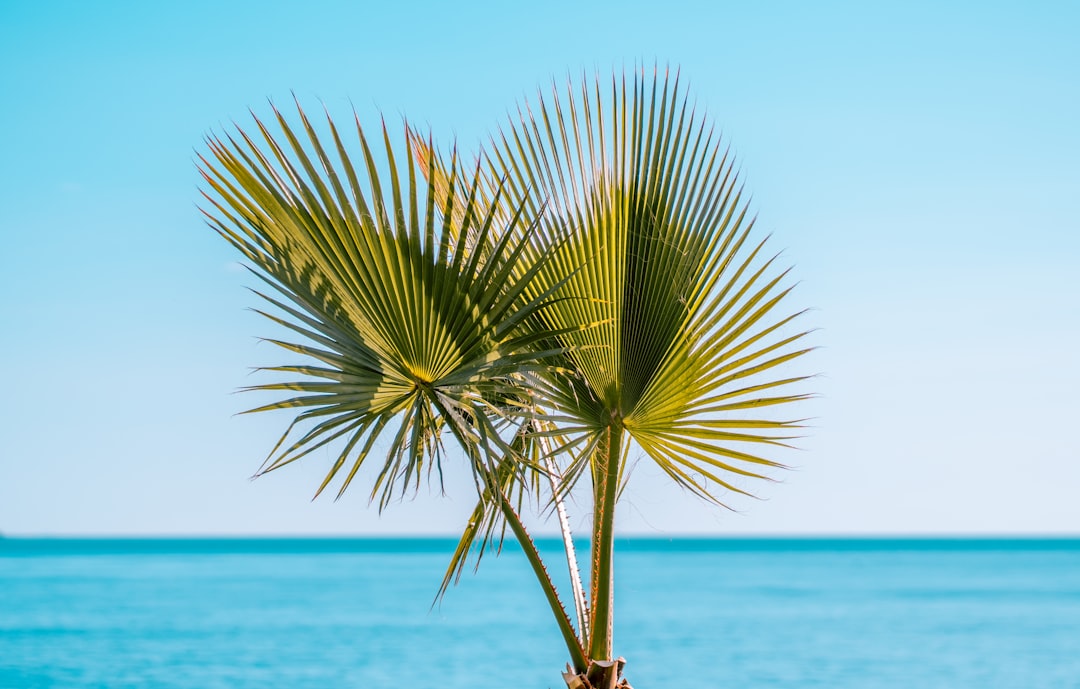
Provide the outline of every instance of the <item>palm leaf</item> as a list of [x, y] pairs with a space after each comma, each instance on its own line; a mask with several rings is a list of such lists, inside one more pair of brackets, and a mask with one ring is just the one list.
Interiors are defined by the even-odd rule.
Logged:
[[[569, 236], [552, 255], [533, 249], [518, 269], [544, 261], [528, 293], [534, 295], [559, 279], [564, 281], [550, 307], [533, 315], [533, 327], [552, 333], [586, 321], [596, 326], [559, 335], [556, 344], [565, 351], [551, 367], [570, 374], [545, 374], [543, 397], [552, 417], [596, 439], [612, 424], [624, 429], [677, 483], [716, 502], [720, 494], [692, 476], [702, 475], [721, 490], [744, 490], [718, 478], [717, 470], [740, 476], [764, 476], [760, 469], [783, 466], [750, 447], [779, 446], [800, 423], [785, 419], [743, 419], [747, 410], [767, 410], [808, 397], [799, 392], [760, 396], [755, 393], [800, 384], [806, 376], [784, 375], [768, 378], [810, 349], [798, 345], [808, 332], [791, 328], [801, 312], [783, 311], [791, 289], [774, 259], [762, 259], [763, 241], [750, 242], [753, 226], [733, 159], [704, 117], [689, 106], [676, 74], [648, 75], [643, 70], [604, 85], [599, 81], [566, 87], [521, 108], [486, 154], [485, 198], [501, 189], [500, 218], [514, 208], [539, 224], [544, 234], [565, 231]], [[704, 430], [718, 425], [743, 433], [710, 434]], [[446, 165], [442, 165], [438, 183], [447, 186]]]
[[278, 295], [259, 294], [275, 311], [259, 311], [297, 337], [296, 341], [270, 341], [315, 363], [264, 368], [296, 379], [254, 385], [250, 390], [292, 394], [251, 411], [294, 409], [300, 411], [271, 451], [263, 470], [274, 470], [330, 445], [338, 449], [319, 492], [344, 471], [343, 491], [382, 434], [390, 438], [389, 449], [377, 473], [371, 495], [383, 508], [393, 496], [418, 484], [424, 473], [441, 467], [444, 409], [451, 406], [468, 418], [486, 412], [484, 400], [517, 396], [516, 374], [547, 354], [536, 347], [537, 331], [520, 327], [547, 304], [555, 287], [528, 295], [507, 278], [526, 248], [535, 253], [535, 232], [502, 202], [485, 209], [476, 200], [477, 177], [462, 174], [454, 158], [445, 173], [449, 183], [437, 189], [431, 167], [418, 175], [410, 150], [421, 143], [406, 125], [402, 171], [385, 124], [376, 150], [357, 121], [354, 142], [360, 153], [351, 155], [346, 138], [327, 115], [328, 146], [298, 105], [296, 126], [274, 108], [273, 126], [256, 117], [254, 131], [208, 139], [209, 155], [200, 158], [208, 223], [245, 256], [253, 269]]

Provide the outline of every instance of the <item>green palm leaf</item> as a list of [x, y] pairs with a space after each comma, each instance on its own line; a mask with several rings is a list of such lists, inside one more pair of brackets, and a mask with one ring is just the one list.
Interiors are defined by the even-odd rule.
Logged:
[[[763, 468], [783, 466], [756, 449], [782, 445], [799, 426], [798, 420], [759, 418], [749, 413], [805, 399], [806, 394], [781, 392], [806, 380], [807, 376], [769, 374], [787, 371], [787, 364], [810, 350], [798, 345], [808, 332], [792, 328], [801, 311], [783, 311], [792, 286], [783, 284], [788, 272], [774, 268], [775, 258], [763, 258], [764, 241], [750, 242], [753, 226], [732, 157], [704, 118], [688, 105], [676, 74], [650, 78], [643, 71], [610, 84], [586, 83], [522, 108], [488, 153], [483, 195], [489, 198], [501, 188], [500, 214], [521, 207], [548, 232], [567, 231], [569, 237], [552, 256], [534, 249], [527, 258], [546, 263], [530, 287], [534, 294], [561, 280], [553, 305], [534, 316], [538, 328], [559, 331], [574, 323], [591, 322], [597, 326], [560, 335], [558, 368], [572, 374], [546, 375], [542, 394], [552, 413], [581, 433], [599, 436], [612, 425], [625, 430], [678, 484], [717, 502], [725, 489], [743, 490], [719, 478], [714, 470], [761, 478]], [[441, 187], [446, 188], [446, 170], [439, 166]]]
[[[362, 166], [354, 166], [337, 125], [327, 117], [330, 144], [326, 146], [301, 108], [297, 128], [275, 109], [277, 133], [256, 117], [256, 135], [239, 130], [235, 136], [209, 138], [210, 158], [201, 158], [209, 223], [247, 258], [253, 269], [279, 296], [257, 292], [275, 311], [259, 311], [297, 336], [296, 342], [270, 341], [315, 363], [272, 367], [265, 370], [295, 375], [296, 379], [257, 385], [249, 389], [292, 394], [251, 411], [296, 408], [297, 415], [270, 454], [263, 471], [276, 469], [335, 442], [339, 452], [319, 492], [343, 471], [339, 494], [344, 491], [382, 434], [392, 439], [371, 493], [381, 506], [439, 464], [447, 407], [468, 419], [484, 413], [491, 400], [518, 395], [512, 376], [535, 361], [537, 334], [520, 326], [549, 300], [551, 289], [529, 292], [506, 278], [535, 236], [514, 212], [498, 217], [475, 204], [475, 188], [452, 163], [447, 177], [455, 182], [440, 194], [407, 154], [404, 173], [399, 170], [388, 132], [383, 126], [380, 162], [359, 123], [355, 130]], [[406, 129], [405, 151], [416, 144], [415, 135]], [[385, 163], [390, 183], [378, 169]]]

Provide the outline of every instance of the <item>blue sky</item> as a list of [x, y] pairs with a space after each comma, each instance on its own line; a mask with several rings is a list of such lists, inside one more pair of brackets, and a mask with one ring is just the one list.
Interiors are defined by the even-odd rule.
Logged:
[[676, 65], [740, 158], [762, 230], [772, 233], [801, 280], [797, 298], [814, 307], [820, 398], [811, 406], [816, 425], [781, 484], [755, 487], [762, 500], [735, 502], [737, 513], [710, 510], [667, 486], [643, 461], [628, 490], [620, 526], [628, 533], [1080, 533], [1079, 401], [1080, 275], [1080, 7], [1073, 3], [905, 3], [883, 8], [864, 3], [582, 3], [536, 5], [421, 3], [68, 3], [12, 1], [0, 6], [0, 130], [6, 135], [0, 173], [0, 352], [7, 392], [0, 400], [0, 531], [7, 533], [450, 533], [471, 506], [469, 481], [451, 479], [448, 499], [427, 492], [376, 516], [360, 490], [340, 501], [309, 502], [326, 457], [248, 482], [284, 422], [280, 417], [235, 417], [250, 401], [231, 392], [252, 382], [247, 367], [274, 363], [275, 351], [256, 341], [269, 327], [245, 308], [254, 303], [232, 250], [200, 220], [194, 156], [205, 134], [292, 98], [345, 119], [354, 106], [364, 122], [407, 117], [469, 152], [500, 124], [514, 104], [568, 75], [608, 74], [640, 64]]

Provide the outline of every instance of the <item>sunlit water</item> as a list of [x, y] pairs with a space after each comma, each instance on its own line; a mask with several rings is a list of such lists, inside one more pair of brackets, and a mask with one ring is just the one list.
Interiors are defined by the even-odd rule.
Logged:
[[[554, 623], [521, 553], [486, 556], [478, 574], [467, 573], [439, 607], [430, 607], [454, 542], [443, 540], [72, 541], [0, 539], [0, 688], [176, 687], [188, 689], [429, 687], [443, 689], [560, 687], [565, 654]], [[619, 542], [616, 566], [616, 652], [628, 658], [627, 675], [636, 688], [824, 688], [835, 689], [1080, 688], [1080, 541], [649, 540]], [[553, 570], [560, 568], [556, 543], [544, 543]]]

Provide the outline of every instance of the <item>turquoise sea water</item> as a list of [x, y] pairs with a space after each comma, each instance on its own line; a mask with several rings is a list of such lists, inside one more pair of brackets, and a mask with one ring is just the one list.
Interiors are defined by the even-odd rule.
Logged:
[[[72, 540], [0, 539], [0, 688], [9, 689], [48, 687], [307, 688], [558, 688], [565, 653], [549, 614], [520, 552], [486, 557], [478, 575], [467, 574], [439, 607], [429, 607], [454, 541], [441, 539], [289, 540]], [[628, 659], [627, 676], [637, 689], [760, 687], [852, 689], [1080, 688], [1080, 540], [823, 540], [819, 539], [687, 540], [632, 539], [618, 542], [615, 650]], [[556, 542], [543, 543], [552, 570], [561, 566]]]

